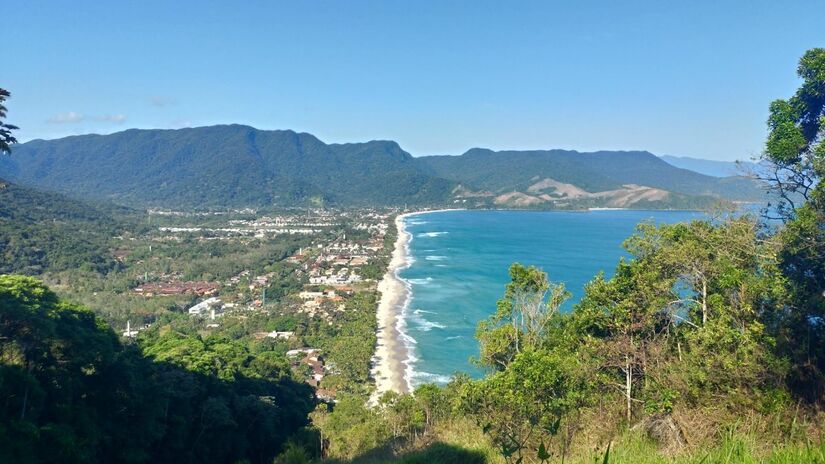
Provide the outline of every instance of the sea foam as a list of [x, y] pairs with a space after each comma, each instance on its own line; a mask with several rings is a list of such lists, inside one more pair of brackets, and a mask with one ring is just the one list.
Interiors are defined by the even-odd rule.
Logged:
[[429, 238], [441, 236], [446, 234], [449, 232], [443, 231], [438, 231], [436, 232], [426, 232], [418, 234], [418, 237], [431, 237]]

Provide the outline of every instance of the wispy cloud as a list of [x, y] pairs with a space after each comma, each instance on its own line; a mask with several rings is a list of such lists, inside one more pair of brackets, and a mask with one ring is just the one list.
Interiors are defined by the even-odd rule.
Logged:
[[173, 98], [162, 96], [150, 96], [149, 99], [150, 104], [156, 107], [165, 107], [174, 105], [178, 102]]
[[49, 123], [56, 124], [79, 123], [84, 121], [85, 117], [80, 113], [69, 111], [70, 112], [60, 113], [53, 116], [46, 121]]
[[105, 122], [119, 124], [123, 123], [128, 118], [122, 114], [110, 114], [99, 116], [87, 116], [78, 112], [70, 111], [63, 113], [59, 113], [46, 120], [48, 123], [55, 124], [73, 124], [88, 121], [92, 121]]

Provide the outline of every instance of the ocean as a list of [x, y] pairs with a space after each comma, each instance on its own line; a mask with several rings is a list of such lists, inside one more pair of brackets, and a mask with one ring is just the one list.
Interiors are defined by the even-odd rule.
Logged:
[[397, 273], [412, 291], [398, 325], [409, 353], [406, 374], [412, 386], [427, 382], [446, 383], [454, 372], [464, 372], [476, 377], [484, 373], [471, 363], [470, 358], [478, 354], [478, 345], [474, 335], [477, 323], [495, 312], [496, 302], [502, 295], [509, 279], [508, 268], [514, 262], [537, 266], [547, 272], [552, 281], [564, 283], [573, 296], [564, 306], [567, 311], [581, 298], [584, 285], [603, 269], [609, 277], [620, 257], [626, 254], [621, 246], [639, 222], [674, 223], [703, 217], [702, 213], [681, 211], [643, 211], [621, 210], [576, 212], [474, 211], [429, 212], [404, 218], [405, 228], [413, 236], [408, 248], [408, 266]]

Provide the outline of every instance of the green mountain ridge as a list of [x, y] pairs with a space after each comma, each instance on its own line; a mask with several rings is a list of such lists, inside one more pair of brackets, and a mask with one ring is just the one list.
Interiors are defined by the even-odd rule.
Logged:
[[[672, 193], [656, 193], [659, 202], [644, 206], [665, 208], [686, 204], [708, 203], [711, 199], [754, 200], [761, 191], [752, 180], [732, 178], [718, 179], [671, 166], [648, 152], [608, 152], [582, 153], [564, 150], [495, 152], [484, 149], [472, 149], [460, 156], [414, 157], [393, 141], [372, 141], [361, 143], [327, 144], [310, 134], [285, 130], [259, 130], [243, 125], [223, 125], [172, 130], [150, 130], [132, 129], [108, 135], [82, 135], [53, 140], [35, 140], [16, 146], [12, 157], [0, 160], [0, 175], [24, 185], [85, 198], [101, 199], [136, 207], [212, 208], [303, 205], [311, 201], [342, 206], [425, 205], [447, 205], [462, 201], [459, 191], [486, 192], [471, 203], [476, 206], [521, 206], [483, 199], [487, 193], [526, 192], [535, 182], [547, 179], [575, 186], [591, 193], [622, 190], [628, 185], [650, 187]], [[577, 206], [605, 206], [627, 197], [625, 191], [591, 196]], [[533, 207], [551, 208], [555, 205], [547, 198], [557, 198], [550, 189]]]

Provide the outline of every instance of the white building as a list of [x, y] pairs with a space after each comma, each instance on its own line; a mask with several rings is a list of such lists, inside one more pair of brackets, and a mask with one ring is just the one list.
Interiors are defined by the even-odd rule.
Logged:
[[218, 309], [222, 307], [222, 302], [219, 298], [215, 297], [211, 297], [195, 305], [188, 309], [188, 314], [195, 316], [199, 316], [211, 313], [213, 309]]

